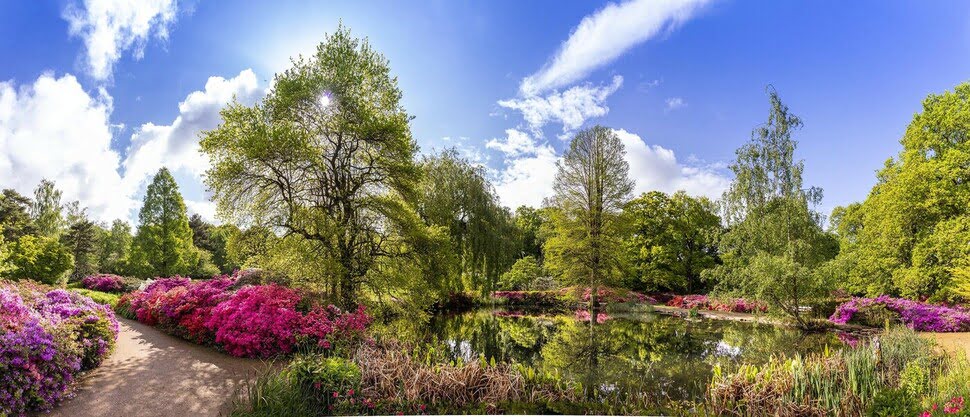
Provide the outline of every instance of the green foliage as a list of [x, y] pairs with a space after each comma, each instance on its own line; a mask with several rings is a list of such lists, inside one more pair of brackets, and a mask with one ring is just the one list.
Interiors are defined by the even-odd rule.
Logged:
[[183, 275], [187, 275], [198, 271], [199, 253], [192, 243], [192, 232], [189, 226], [185, 205], [175, 180], [164, 166], [156, 174], [147, 189], [143, 206], [139, 214], [140, 225], [133, 240], [130, 258], [130, 265], [134, 274], [141, 277]]
[[289, 372], [297, 384], [309, 393], [320, 392], [327, 394], [334, 392], [343, 394], [350, 390], [360, 391], [361, 371], [357, 364], [350, 360], [338, 357], [327, 358], [315, 355], [298, 356], [288, 364], [284, 372]]
[[625, 243], [637, 281], [635, 286], [652, 291], [660, 290], [696, 293], [705, 289], [701, 277], [701, 272], [718, 264], [717, 243], [722, 232], [721, 221], [712, 202], [704, 197], [694, 198], [681, 191], [671, 195], [656, 191], [643, 194], [626, 205], [625, 213], [631, 223], [632, 231]]
[[[619, 280], [622, 256], [622, 240], [624, 225], [621, 218], [622, 209], [632, 191], [633, 183], [629, 178], [629, 167], [624, 158], [625, 150], [618, 136], [607, 127], [597, 126], [577, 133], [559, 163], [554, 185], [555, 195], [553, 200], [556, 210], [550, 215], [555, 235], [545, 242], [545, 267], [566, 284], [582, 284], [595, 289], [599, 286], [608, 285]], [[595, 305], [595, 296], [589, 301]]]
[[101, 230], [99, 226], [86, 218], [79, 219], [69, 226], [66, 233], [61, 238], [61, 242], [68, 247], [72, 254], [74, 259], [74, 268], [71, 274], [71, 280], [78, 280], [86, 276], [94, 274], [99, 271], [98, 254], [99, 237]]
[[510, 270], [502, 275], [499, 284], [500, 289], [507, 290], [515, 290], [536, 289], [533, 284], [543, 275], [543, 271], [541, 267], [533, 256], [529, 255], [518, 260], [513, 265]]
[[32, 222], [29, 211], [32, 205], [31, 200], [12, 189], [4, 189], [0, 198], [0, 226], [3, 230], [3, 238], [8, 242], [16, 242], [21, 236], [29, 234], [37, 234]]
[[24, 235], [12, 247], [10, 262], [14, 268], [7, 272], [6, 276], [15, 280], [31, 279], [52, 285], [62, 285], [66, 278], [66, 273], [73, 268], [74, 261], [69, 249], [53, 237], [39, 237], [31, 235]]
[[419, 184], [417, 210], [421, 217], [429, 224], [444, 227], [448, 230], [454, 253], [459, 264], [459, 269], [466, 281], [463, 286], [452, 285], [452, 291], [473, 290], [479, 289], [485, 292], [494, 290], [502, 272], [506, 271], [514, 260], [512, 248], [515, 244], [511, 216], [507, 209], [502, 206], [482, 167], [471, 164], [468, 160], [460, 157], [455, 149], [448, 149], [435, 156], [425, 156], [421, 164], [424, 174]]
[[291, 68], [275, 77], [270, 93], [259, 103], [249, 108], [234, 102], [221, 111], [222, 125], [202, 135], [201, 150], [213, 162], [205, 177], [221, 216], [237, 223], [272, 228], [287, 235], [312, 241], [316, 259], [325, 258], [332, 267], [317, 283], [346, 306], [353, 305], [363, 287], [375, 292], [398, 290], [379, 286], [392, 281], [404, 281], [419, 289], [429, 280], [440, 280], [449, 275], [432, 274], [430, 270], [416, 271], [414, 265], [428, 266], [427, 259], [415, 259], [439, 248], [426, 239], [437, 232], [428, 228], [415, 213], [414, 205], [421, 172], [414, 159], [417, 147], [409, 128], [411, 117], [401, 105], [402, 94], [386, 60], [364, 40], [355, 38], [341, 25], [335, 33], [327, 36], [311, 57], [295, 59]]
[[543, 253], [542, 249], [545, 241], [545, 236], [542, 235], [541, 230], [544, 223], [548, 222], [548, 217], [545, 209], [537, 209], [527, 206], [520, 206], [514, 211], [513, 220], [517, 236], [519, 240], [519, 257], [532, 256], [541, 264], [543, 261]]
[[224, 273], [231, 273], [234, 267], [228, 260], [227, 245], [229, 238], [233, 233], [239, 231], [236, 226], [229, 224], [218, 226], [213, 225], [207, 222], [198, 214], [194, 214], [189, 220], [189, 225], [193, 232], [193, 244], [198, 248], [210, 254], [211, 261], [218, 271]]
[[127, 266], [132, 243], [131, 227], [128, 223], [119, 219], [112, 222], [110, 230], [106, 231], [102, 231], [99, 239], [98, 260], [99, 272], [123, 275], [128, 273]]
[[35, 190], [34, 200], [31, 207], [31, 216], [38, 235], [50, 237], [59, 237], [62, 232], [65, 225], [65, 221], [62, 214], [61, 200], [62, 192], [56, 188], [53, 182], [44, 178]]
[[966, 139], [970, 123], [970, 84], [964, 83], [943, 94], [931, 94], [923, 102], [922, 112], [915, 115], [901, 140], [903, 149], [897, 157], [889, 159], [877, 175], [878, 181], [864, 202], [836, 210], [840, 218], [837, 229], [844, 248], [837, 260], [844, 265], [839, 280], [847, 283], [850, 291], [874, 296], [886, 293], [914, 298], [938, 295], [944, 298], [956, 270], [970, 266], [970, 215], [970, 190], [964, 185], [969, 175], [970, 143]]
[[915, 397], [906, 391], [901, 389], [891, 389], [887, 388], [877, 392], [872, 401], [872, 404], [867, 414], [870, 417], [893, 417], [914, 416], [919, 415], [920, 411], [919, 404]]
[[720, 288], [769, 302], [773, 308], [791, 317], [801, 325], [806, 325], [800, 308], [818, 297], [825, 296], [831, 285], [829, 278], [814, 272], [815, 268], [836, 255], [838, 248], [836, 239], [821, 229], [821, 216], [810, 207], [820, 203], [822, 192], [818, 188], [802, 189], [803, 162], [794, 160], [796, 143], [791, 137], [794, 130], [802, 126], [801, 120], [790, 112], [772, 88], [769, 92], [771, 107], [768, 122], [752, 131], [752, 140], [737, 150], [737, 161], [730, 166], [736, 178], [721, 200], [729, 230], [723, 236], [720, 243], [724, 264], [704, 272], [707, 277], [719, 280]]
[[73, 288], [69, 290], [90, 298], [94, 301], [98, 303], [107, 305], [113, 309], [120, 297], [120, 295], [81, 288]]

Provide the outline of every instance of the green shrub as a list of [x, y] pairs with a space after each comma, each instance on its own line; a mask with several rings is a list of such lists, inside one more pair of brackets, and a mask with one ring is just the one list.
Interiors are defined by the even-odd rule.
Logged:
[[31, 235], [24, 235], [17, 240], [13, 246], [9, 260], [14, 269], [7, 272], [7, 276], [15, 280], [32, 279], [49, 285], [62, 286], [66, 282], [67, 272], [74, 267], [74, 259], [68, 247], [60, 243], [57, 239], [49, 237], [39, 237]]
[[880, 304], [875, 304], [868, 306], [862, 307], [853, 317], [851, 321], [854, 323], [871, 327], [884, 327], [887, 321], [891, 323], [899, 322], [899, 315]]
[[917, 359], [906, 363], [900, 375], [900, 389], [913, 398], [921, 398], [929, 391], [930, 377], [928, 368], [928, 364], [926, 360]]
[[295, 358], [286, 368], [284, 373], [288, 373], [296, 384], [304, 392], [307, 397], [316, 398], [329, 405], [334, 393], [340, 396], [360, 390], [361, 378], [361, 371], [357, 364], [347, 359], [336, 357], [327, 358], [317, 355], [306, 355]]
[[871, 406], [867, 415], [871, 417], [896, 417], [915, 416], [920, 413], [919, 405], [916, 399], [904, 390], [900, 389], [883, 389], [876, 393]]
[[114, 308], [119, 298], [119, 295], [97, 291], [80, 288], [74, 288], [70, 290], [72, 291], [90, 298], [96, 302], [100, 304], [104, 304], [110, 307]]

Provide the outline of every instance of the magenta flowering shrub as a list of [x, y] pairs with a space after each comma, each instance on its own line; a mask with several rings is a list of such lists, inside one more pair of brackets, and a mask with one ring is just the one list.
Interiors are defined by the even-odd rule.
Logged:
[[335, 307], [312, 306], [309, 313], [299, 307], [306, 304], [303, 296], [297, 291], [277, 284], [247, 285], [237, 290], [237, 277], [219, 276], [209, 280], [191, 280], [179, 277], [158, 279], [142, 290], [123, 295], [115, 308], [121, 314], [197, 343], [216, 345], [233, 356], [254, 357], [268, 357], [291, 353], [299, 342], [325, 349], [360, 341], [371, 319], [360, 306], [355, 312], [344, 312]]
[[82, 279], [81, 283], [83, 287], [91, 290], [114, 293], [117, 292], [122, 292], [125, 290], [125, 286], [123, 277], [117, 275], [107, 274], [100, 274], [96, 275], [88, 276]]
[[877, 307], [882, 307], [898, 315], [901, 322], [910, 328], [917, 331], [938, 332], [957, 332], [970, 330], [970, 311], [961, 308], [923, 303], [911, 300], [891, 297], [885, 295], [874, 298], [864, 298], [856, 297], [838, 306], [835, 311], [829, 319], [832, 323], [842, 324], [853, 323], [860, 312]]
[[[576, 310], [574, 316], [577, 321], [584, 322], [590, 322], [592, 315], [589, 310]], [[611, 318], [605, 313], [600, 312], [596, 314], [596, 323], [603, 323]]]
[[[642, 303], [657, 304], [657, 300], [650, 296], [634, 291], [630, 291], [622, 289], [600, 288], [597, 292], [596, 297], [598, 302], [603, 303], [624, 303], [631, 302]], [[581, 300], [588, 303], [592, 296], [592, 289], [587, 287], [583, 289]]]
[[740, 298], [721, 300], [713, 299], [706, 295], [689, 295], [683, 296], [677, 295], [669, 299], [665, 305], [679, 308], [729, 312], [746, 313], [765, 312], [769, 309], [766, 304]]
[[249, 357], [268, 357], [273, 355], [290, 353], [295, 345], [297, 332], [301, 327], [303, 317], [295, 308], [302, 297], [294, 290], [274, 284], [244, 287], [212, 310], [212, 315], [206, 323], [206, 327], [215, 333], [215, 340], [231, 355]]
[[31, 410], [47, 410], [67, 394], [76, 374], [81, 371], [98, 366], [113, 348], [118, 332], [118, 324], [110, 310], [86, 297], [73, 293], [27, 283], [11, 283], [0, 281], [0, 415], [22, 415]]
[[303, 319], [299, 333], [300, 338], [312, 345], [326, 349], [331, 349], [337, 346], [345, 346], [360, 341], [364, 338], [366, 329], [372, 320], [370, 316], [366, 314], [364, 306], [359, 306], [355, 312], [343, 312], [337, 307], [331, 305], [326, 307], [318, 306], [314, 307]]

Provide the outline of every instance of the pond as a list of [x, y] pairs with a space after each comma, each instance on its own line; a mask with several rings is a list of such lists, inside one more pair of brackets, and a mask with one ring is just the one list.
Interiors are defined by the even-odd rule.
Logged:
[[817, 352], [842, 345], [835, 333], [804, 333], [792, 328], [757, 323], [675, 317], [652, 312], [613, 315], [599, 323], [591, 323], [580, 314], [532, 315], [495, 310], [478, 310], [462, 313], [437, 315], [425, 326], [408, 337], [433, 346], [451, 359], [501, 361], [523, 363], [548, 372], [557, 372], [563, 377], [603, 392], [646, 392], [659, 399], [674, 400], [696, 400], [701, 398], [717, 364], [727, 371], [743, 363], [763, 363], [773, 356]]

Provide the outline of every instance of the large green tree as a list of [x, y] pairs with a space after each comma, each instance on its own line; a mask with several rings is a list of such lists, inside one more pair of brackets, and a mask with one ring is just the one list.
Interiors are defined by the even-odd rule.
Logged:
[[309, 241], [295, 245], [312, 252], [314, 259], [333, 259], [331, 270], [320, 271], [318, 282], [344, 305], [354, 304], [362, 287], [394, 297], [430, 298], [427, 289], [411, 291], [411, 295], [400, 293], [400, 282], [431, 285], [442, 276], [430, 270], [442, 264], [423, 262], [448, 239], [444, 231], [428, 228], [413, 209], [420, 170], [414, 159], [417, 149], [409, 127], [410, 117], [401, 104], [402, 94], [386, 60], [364, 40], [355, 38], [342, 26], [320, 44], [312, 57], [295, 59], [291, 68], [276, 76], [271, 90], [262, 102], [248, 108], [235, 102], [221, 112], [223, 122], [217, 129], [203, 133], [201, 150], [213, 162], [205, 177], [221, 215], [237, 223], [264, 226], [289, 238], [293, 236]]
[[100, 272], [116, 274], [128, 274], [127, 264], [132, 243], [132, 236], [131, 227], [127, 222], [117, 219], [112, 222], [110, 229], [102, 232], [99, 240], [98, 257], [98, 263]]
[[14, 242], [24, 235], [36, 233], [30, 215], [30, 211], [32, 204], [31, 200], [12, 189], [4, 189], [0, 198], [0, 225], [3, 229], [2, 233], [4, 238], [8, 242]]
[[548, 221], [548, 217], [543, 209], [537, 209], [527, 206], [520, 206], [515, 211], [513, 218], [516, 234], [519, 240], [519, 257], [531, 256], [541, 264], [543, 260], [543, 253], [542, 249], [545, 239], [541, 232], [543, 224]]
[[488, 291], [494, 290], [500, 275], [508, 269], [514, 261], [515, 245], [510, 213], [501, 204], [482, 167], [474, 165], [459, 156], [456, 150], [449, 149], [439, 154], [423, 158], [421, 165], [424, 173], [418, 187], [418, 212], [427, 223], [446, 228], [449, 232], [453, 250], [464, 278], [463, 286], [467, 288]]
[[805, 163], [793, 157], [798, 143], [792, 138], [793, 132], [802, 126], [802, 122], [782, 102], [774, 89], [769, 89], [770, 112], [767, 123], [753, 130], [751, 140], [736, 151], [737, 160], [730, 166], [736, 177], [721, 199], [728, 229], [719, 243], [724, 264], [708, 270], [705, 275], [718, 280], [721, 287], [766, 301], [777, 311], [787, 314], [800, 325], [806, 325], [801, 308], [830, 289], [828, 277], [814, 271], [819, 265], [835, 256], [838, 249], [836, 240], [821, 228], [822, 217], [812, 208], [822, 200], [822, 190], [817, 188], [804, 188], [802, 178]]
[[637, 284], [642, 289], [653, 291], [661, 290], [693, 293], [707, 289], [701, 278], [701, 272], [716, 265], [719, 261], [717, 250], [717, 243], [722, 232], [721, 220], [717, 213], [715, 204], [705, 197], [691, 197], [682, 191], [669, 195], [655, 190], [641, 195], [627, 204], [625, 211], [632, 229], [626, 243]]
[[175, 180], [167, 169], [163, 167], [156, 174], [147, 188], [142, 208], [139, 213], [139, 225], [132, 244], [131, 259], [132, 272], [139, 276], [146, 277], [156, 276], [187, 275], [192, 272], [195, 248], [192, 243], [192, 232], [189, 226], [186, 207]]
[[840, 281], [848, 283], [851, 292], [870, 295], [889, 294], [917, 297], [951, 298], [949, 288], [952, 277], [970, 266], [970, 192], [970, 94], [970, 84], [964, 83], [942, 94], [931, 94], [922, 102], [922, 112], [915, 115], [900, 142], [903, 148], [897, 157], [889, 159], [877, 174], [877, 182], [864, 202], [837, 209], [833, 214], [833, 224], [843, 244], [843, 250], [837, 260]]
[[30, 279], [53, 285], [63, 285], [68, 273], [73, 267], [73, 257], [68, 247], [60, 243], [56, 238], [45, 236], [24, 235], [13, 244], [9, 260], [13, 268], [7, 271], [6, 276], [16, 280]]
[[68, 227], [67, 231], [61, 238], [61, 242], [68, 247], [72, 254], [74, 259], [74, 268], [70, 278], [73, 280], [77, 280], [89, 275], [95, 274], [99, 271], [98, 256], [99, 236], [100, 228], [97, 224], [85, 218], [76, 221]]
[[53, 182], [44, 178], [36, 188], [34, 194], [34, 199], [31, 208], [31, 217], [37, 232], [40, 236], [59, 237], [64, 230], [65, 226], [65, 222], [61, 200], [62, 196], [62, 192], [58, 190]]
[[554, 188], [553, 204], [558, 208], [552, 218], [556, 234], [545, 242], [546, 267], [565, 283], [584, 285], [593, 289], [590, 304], [594, 311], [597, 303], [595, 295], [599, 287], [619, 280], [621, 270], [623, 225], [621, 217], [623, 208], [628, 200], [633, 188], [633, 182], [629, 177], [629, 166], [625, 159], [625, 150], [621, 141], [614, 131], [601, 125], [577, 133], [557, 166]]

